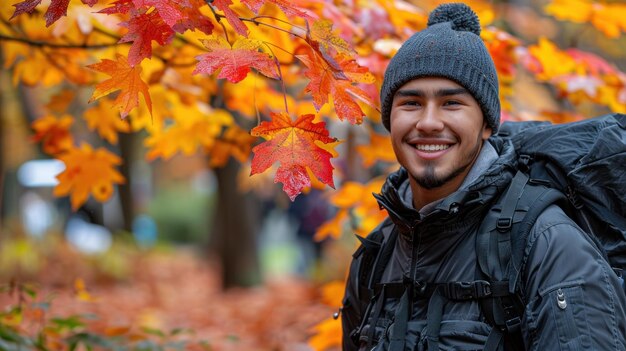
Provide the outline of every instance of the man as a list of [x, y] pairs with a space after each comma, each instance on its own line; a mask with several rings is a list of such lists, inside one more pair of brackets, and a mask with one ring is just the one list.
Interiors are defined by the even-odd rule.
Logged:
[[[497, 76], [493, 61], [480, 37], [478, 18], [470, 8], [461, 4], [443, 4], [430, 14], [428, 28], [415, 34], [401, 48], [388, 65], [381, 91], [382, 122], [390, 132], [392, 144], [401, 169], [389, 177], [377, 199], [390, 216], [373, 232], [354, 255], [342, 310], [343, 346], [344, 350], [578, 350], [626, 350], [626, 298], [620, 282], [597, 248], [570, 218], [558, 206], [550, 206], [539, 216], [530, 233], [527, 260], [521, 272], [520, 300], [509, 305], [521, 304], [522, 315], [518, 318], [503, 317], [507, 324], [496, 327], [490, 322], [481, 298], [493, 293], [479, 280], [476, 238], [478, 230], [487, 212], [511, 182], [515, 172], [516, 154], [510, 141], [492, 136], [499, 129], [500, 117]], [[472, 282], [472, 298], [451, 301], [435, 288], [449, 282]], [[374, 293], [369, 302], [364, 304], [364, 280], [368, 280]], [[364, 263], [367, 250], [376, 251], [373, 262]], [[383, 237], [381, 250], [375, 237]], [[365, 266], [376, 272], [358, 271]]]

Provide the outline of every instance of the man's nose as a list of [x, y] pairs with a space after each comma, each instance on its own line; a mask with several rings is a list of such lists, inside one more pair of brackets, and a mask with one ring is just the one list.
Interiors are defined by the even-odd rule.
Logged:
[[444, 125], [440, 111], [438, 111], [436, 107], [431, 105], [427, 105], [416, 124], [416, 130], [426, 133], [438, 132], [444, 129]]

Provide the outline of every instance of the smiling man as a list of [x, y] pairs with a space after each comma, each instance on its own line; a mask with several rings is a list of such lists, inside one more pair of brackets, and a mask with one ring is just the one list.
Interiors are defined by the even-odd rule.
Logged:
[[[587, 236], [559, 207], [552, 205], [539, 215], [531, 230], [525, 265], [521, 268], [520, 289], [513, 294], [499, 281], [488, 281], [479, 268], [479, 261], [492, 259], [477, 250], [477, 236], [488, 213], [512, 182], [517, 164], [517, 155], [510, 140], [495, 136], [500, 124], [500, 106], [495, 66], [481, 38], [478, 17], [464, 4], [443, 4], [432, 12], [426, 29], [413, 35], [400, 49], [390, 62], [385, 74], [381, 92], [382, 122], [390, 133], [394, 152], [402, 168], [388, 178], [377, 199], [390, 217], [370, 234], [354, 254], [342, 309], [343, 350], [626, 350], [626, 298], [620, 281]], [[504, 241], [496, 238], [494, 245], [502, 246]]]

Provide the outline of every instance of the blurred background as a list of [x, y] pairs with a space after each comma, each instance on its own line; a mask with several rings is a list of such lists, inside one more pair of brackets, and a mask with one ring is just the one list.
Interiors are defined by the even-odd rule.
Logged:
[[[302, 74], [287, 77], [291, 111], [312, 111], [326, 121], [330, 135], [342, 141], [334, 150], [335, 189], [314, 182], [292, 201], [274, 180], [274, 169], [250, 177], [250, 147], [263, 141], [253, 137], [240, 160], [233, 156], [216, 166], [216, 156], [206, 144], [180, 145], [198, 126], [162, 142], [156, 129], [182, 125], [182, 118], [160, 112], [159, 84], [168, 88], [185, 84], [187, 89], [208, 89], [204, 105], [225, 111], [247, 132], [268, 114], [250, 92], [251, 83], [277, 105], [283, 103], [281, 88], [243, 80], [240, 93], [212, 79], [209, 88], [206, 76], [150, 83], [155, 111], [151, 117], [145, 110], [131, 113], [125, 126], [94, 127], [89, 117], [95, 79], [79, 82], [60, 67], [70, 61], [53, 61], [54, 46], [47, 47], [40, 42], [65, 43], [75, 39], [74, 34], [54, 35], [64, 23], [43, 26], [43, 14], [50, 0], [34, 11], [11, 20], [17, 0], [2, 3], [0, 36], [0, 236], [1, 323], [7, 326], [0, 335], [0, 349], [10, 349], [8, 339], [22, 337], [36, 349], [36, 335], [45, 335], [47, 350], [61, 350], [68, 335], [95, 347], [136, 344], [137, 340], [155, 345], [212, 350], [338, 350], [339, 326], [330, 316], [339, 308], [347, 268], [357, 243], [354, 234], [366, 235], [383, 217], [370, 194], [379, 190], [384, 175], [397, 168], [374, 106], [362, 106], [366, 118], [361, 125], [339, 120], [333, 110], [299, 108], [297, 100], [304, 100]], [[478, 11], [483, 25], [493, 29], [482, 32], [499, 69], [505, 120], [540, 119], [567, 122], [614, 112], [626, 113], [626, 19], [625, 1], [477, 1], [467, 2]], [[424, 27], [426, 14], [442, 1], [301, 1], [293, 3], [335, 23], [339, 35], [356, 48], [357, 61], [371, 71], [376, 81], [365, 90], [374, 102], [387, 60], [409, 34]], [[121, 162], [113, 164], [125, 181], [103, 185], [103, 194], [88, 193], [83, 201], [75, 201], [60, 189], [59, 174], [73, 170], [57, 150], [84, 143], [116, 155]], [[143, 62], [145, 75], [160, 71]], [[168, 49], [154, 49], [155, 54], [168, 58]], [[192, 58], [203, 50], [196, 48], [191, 53], [179, 52]], [[42, 47], [38, 61], [29, 56]], [[72, 0], [70, 10], [84, 5]], [[179, 92], [180, 102], [190, 97]], [[141, 119], [145, 126], [130, 125]]]

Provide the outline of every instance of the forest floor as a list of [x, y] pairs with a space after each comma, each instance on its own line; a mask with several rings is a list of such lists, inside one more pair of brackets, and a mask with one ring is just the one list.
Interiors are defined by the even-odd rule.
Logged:
[[[206, 341], [206, 350], [217, 351], [243, 350], [248, 351], [298, 351], [312, 350], [306, 343], [311, 334], [313, 326], [332, 315], [334, 310], [320, 302], [320, 288], [311, 283], [297, 278], [284, 278], [268, 282], [258, 287], [221, 290], [218, 275], [212, 265], [188, 250], [177, 249], [164, 253], [140, 255], [133, 259], [124, 279], [103, 278], [78, 267], [65, 257], [60, 257], [56, 265], [54, 260], [44, 263], [47, 267], [38, 272], [36, 278], [37, 298], [51, 302], [46, 311], [47, 318], [92, 315], [94, 328], [109, 331], [126, 332], [143, 327], [167, 332], [179, 328], [194, 332], [186, 334], [188, 339]], [[5, 309], [15, 302], [15, 295], [1, 294], [0, 299], [0, 308]]]

